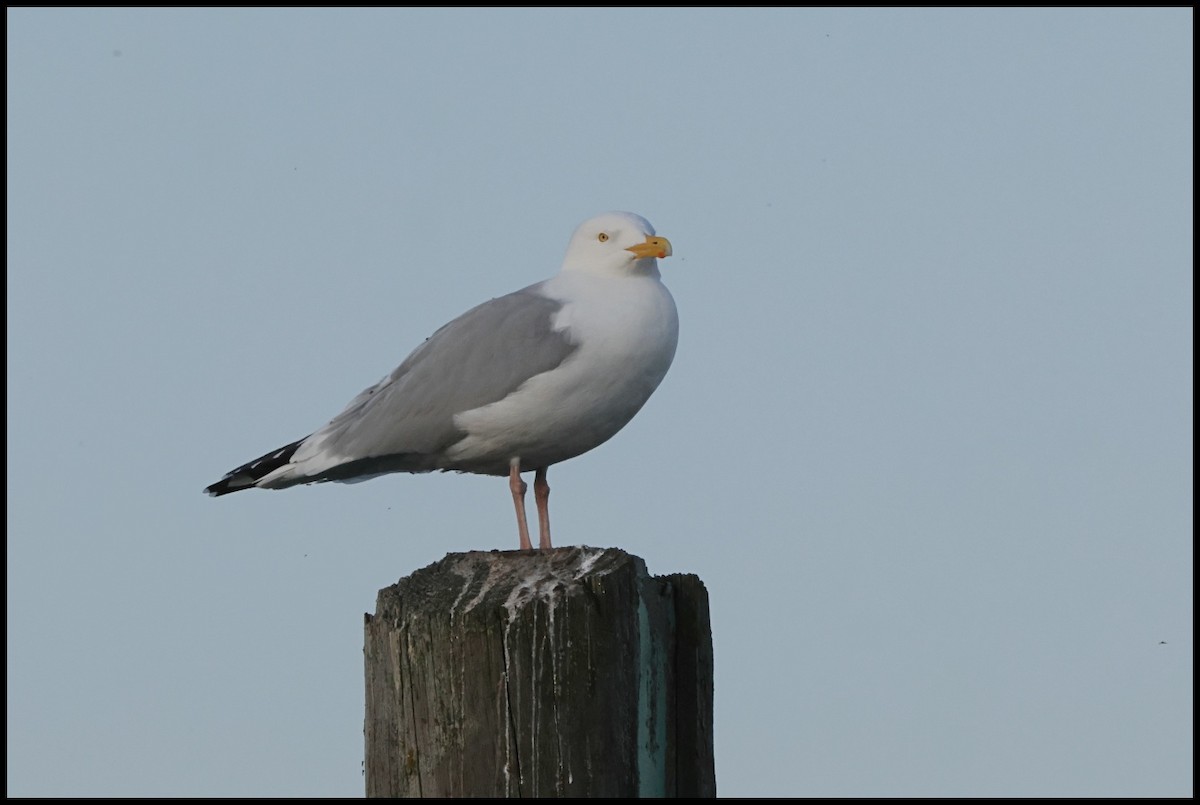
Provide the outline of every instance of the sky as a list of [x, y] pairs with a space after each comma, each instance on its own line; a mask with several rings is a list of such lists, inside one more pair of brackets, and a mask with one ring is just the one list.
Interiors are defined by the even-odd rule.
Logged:
[[1016, 10], [696, 9], [7, 9], [7, 794], [11, 796], [362, 796], [363, 620], [380, 589], [454, 551], [517, 547], [511, 499], [504, 479], [455, 474], [409, 475], [209, 498], [201, 490], [233, 467], [312, 432], [442, 324], [475, 304], [554, 275], [574, 227], [602, 210], [632, 210], [675, 246], [660, 268], [680, 311], [680, 344], [671, 370], [643, 411], [609, 443], [551, 469], [556, 544], [618, 547], [643, 558], [652, 574], [697, 573], [709, 589], [714, 644], [716, 785], [721, 796], [1191, 796], [1193, 792], [1193, 11], [1189, 8]]

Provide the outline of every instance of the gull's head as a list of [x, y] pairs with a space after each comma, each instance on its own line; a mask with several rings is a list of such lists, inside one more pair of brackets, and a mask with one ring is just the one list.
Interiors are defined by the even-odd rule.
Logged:
[[570, 240], [563, 264], [563, 271], [580, 271], [612, 275], [649, 274], [658, 276], [657, 259], [670, 256], [673, 250], [667, 238], [657, 236], [653, 227], [645, 218], [629, 212], [608, 212], [589, 219], [578, 227]]

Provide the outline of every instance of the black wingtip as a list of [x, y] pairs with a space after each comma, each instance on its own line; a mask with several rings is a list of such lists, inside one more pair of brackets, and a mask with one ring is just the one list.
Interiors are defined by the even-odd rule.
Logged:
[[288, 445], [270, 452], [229, 472], [220, 480], [204, 489], [204, 493], [213, 497], [217, 497], [246, 489], [253, 488], [257, 485], [257, 481], [289, 462], [304, 439], [300, 439]]
[[204, 493], [213, 497], [217, 497], [237, 491], [248, 487], [248, 485], [238, 486], [233, 486], [231, 478], [227, 477], [205, 488]]

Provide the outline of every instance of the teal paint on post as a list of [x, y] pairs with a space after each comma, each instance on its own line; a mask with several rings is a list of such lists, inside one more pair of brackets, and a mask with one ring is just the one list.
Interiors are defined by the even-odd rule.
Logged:
[[[667, 707], [668, 699], [666, 667], [667, 651], [662, 642], [663, 631], [653, 628], [646, 598], [648, 592], [644, 585], [639, 597], [638, 616], [639, 647], [638, 668], [638, 797], [665, 797], [667, 793]], [[673, 620], [673, 612], [666, 617]]]

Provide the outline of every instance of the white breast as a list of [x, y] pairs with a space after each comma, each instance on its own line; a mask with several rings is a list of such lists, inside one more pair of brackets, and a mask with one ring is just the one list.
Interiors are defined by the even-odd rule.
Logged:
[[558, 368], [533, 377], [502, 401], [456, 415], [454, 423], [468, 434], [447, 451], [447, 469], [476, 469], [487, 464], [492, 472], [504, 472], [510, 459], [520, 457], [523, 469], [542, 467], [579, 455], [611, 438], [637, 413], [663, 378], [673, 359], [678, 337], [678, 315], [671, 294], [656, 276], [638, 275], [608, 276], [564, 272], [541, 286], [546, 295], [564, 303], [552, 326], [565, 334], [580, 347]]

